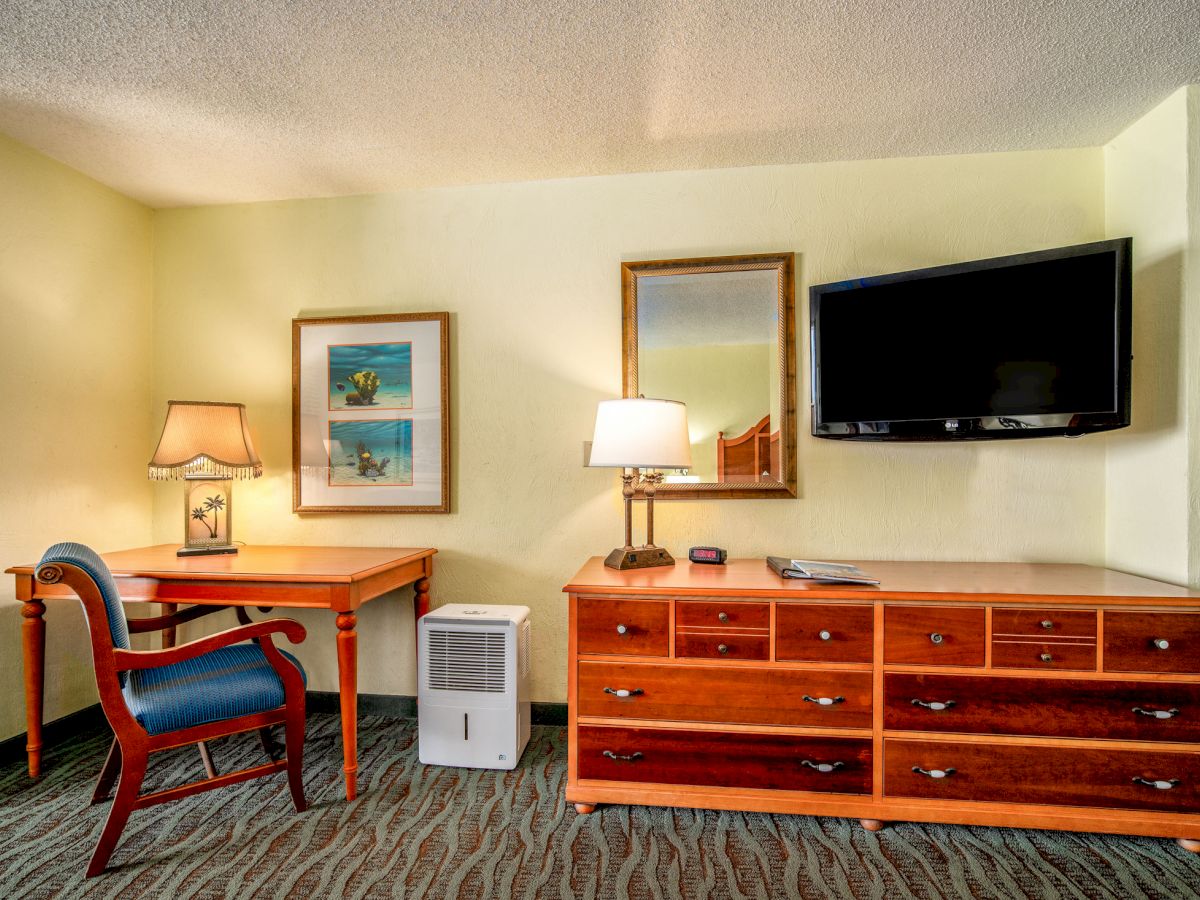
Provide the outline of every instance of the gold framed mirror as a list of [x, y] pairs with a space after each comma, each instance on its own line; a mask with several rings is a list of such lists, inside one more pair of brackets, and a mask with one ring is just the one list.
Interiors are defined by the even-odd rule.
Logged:
[[688, 471], [667, 472], [657, 492], [658, 499], [755, 499], [796, 497], [796, 398], [793, 252], [703, 258], [622, 263], [623, 395], [679, 400], [686, 403], [694, 466]]

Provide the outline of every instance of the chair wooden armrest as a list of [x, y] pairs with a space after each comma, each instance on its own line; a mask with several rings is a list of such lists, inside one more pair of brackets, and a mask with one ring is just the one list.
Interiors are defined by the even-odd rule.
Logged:
[[158, 631], [194, 620], [231, 607], [225, 606], [196, 605], [168, 615], [127, 620], [127, 626], [130, 633], [141, 633]]
[[292, 644], [303, 642], [307, 630], [297, 621], [284, 618], [275, 618], [233, 628], [168, 649], [141, 651], [115, 649], [113, 655], [116, 671], [126, 671], [153, 668], [172, 664], [191, 659], [212, 651], [251, 639], [259, 640], [274, 668], [273, 652], [266, 652], [266, 644], [274, 651], [269, 636], [273, 634], [284, 634]]

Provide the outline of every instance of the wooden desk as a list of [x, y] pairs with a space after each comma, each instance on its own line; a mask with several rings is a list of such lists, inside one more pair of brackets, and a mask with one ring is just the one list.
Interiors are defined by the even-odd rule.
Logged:
[[[327, 609], [336, 614], [336, 641], [347, 800], [356, 798], [357, 754], [357, 609], [371, 599], [413, 583], [415, 617], [428, 611], [434, 549], [329, 547], [246, 546], [236, 555], [178, 558], [175, 543], [109, 553], [102, 556], [115, 577], [124, 602], [161, 602], [169, 613], [179, 604]], [[16, 577], [16, 597], [23, 602], [23, 640], [29, 771], [33, 778], [41, 774], [45, 633], [45, 598], [74, 595], [65, 585], [42, 585], [35, 580], [33, 564], [6, 569]], [[171, 645], [175, 635], [164, 632], [164, 644]]]

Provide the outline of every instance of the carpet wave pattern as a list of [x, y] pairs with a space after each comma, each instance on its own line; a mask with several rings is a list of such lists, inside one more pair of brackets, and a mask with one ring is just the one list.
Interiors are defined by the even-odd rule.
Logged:
[[[316, 714], [309, 719], [304, 771], [310, 811], [294, 814], [283, 775], [134, 812], [107, 874], [86, 881], [82, 874], [109, 807], [86, 805], [110, 738], [98, 731], [46, 750], [44, 779], [33, 783], [19, 763], [0, 767], [0, 896], [7, 898], [394, 898], [561, 898], [567, 900], [758, 898], [860, 898], [927, 900], [970, 898], [1173, 898], [1200, 898], [1200, 860], [1165, 840], [1005, 829], [899, 824], [873, 835], [846, 819], [636, 807], [604, 807], [596, 814], [580, 817], [564, 802], [566, 729], [538, 726], [517, 770], [504, 772], [428, 767], [418, 763], [414, 720], [363, 716], [359, 732], [360, 797], [350, 804], [344, 800], [338, 718]], [[198, 777], [200, 757], [192, 747], [152, 757], [147, 790]], [[252, 734], [214, 743], [217, 765], [228, 771], [262, 761], [258, 740]]]

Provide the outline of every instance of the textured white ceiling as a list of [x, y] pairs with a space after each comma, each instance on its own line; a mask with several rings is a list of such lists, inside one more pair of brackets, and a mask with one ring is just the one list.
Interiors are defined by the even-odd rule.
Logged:
[[701, 2], [697, 0], [445, 0], [433, 3], [374, 0], [185, 0], [6, 0], [0, 7], [0, 130], [154, 206], [361, 193], [421, 186], [808, 161], [1096, 145], [1102, 143], [1181, 84], [1200, 80], [1200, 0], [858, 0]]

